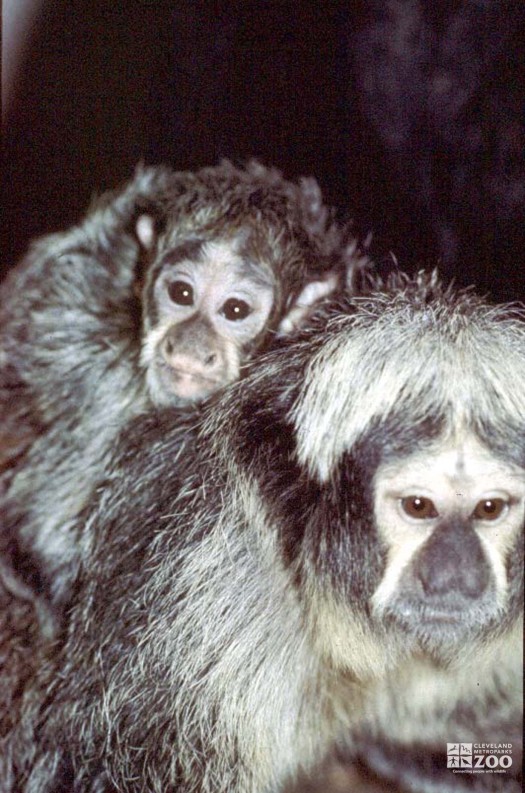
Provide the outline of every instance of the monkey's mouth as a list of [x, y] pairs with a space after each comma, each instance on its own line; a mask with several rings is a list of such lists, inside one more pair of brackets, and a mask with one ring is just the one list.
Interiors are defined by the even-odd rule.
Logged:
[[461, 613], [453, 613], [446, 611], [419, 609], [401, 608], [396, 613], [390, 614], [392, 618], [407, 631], [411, 633], [416, 633], [432, 631], [439, 631], [456, 630], [465, 624], [465, 620]]
[[205, 390], [215, 390], [221, 386], [221, 382], [216, 379], [178, 369], [171, 369], [171, 374], [175, 390], [181, 395], [181, 391], [198, 392]]
[[407, 634], [412, 636], [424, 647], [444, 647], [459, 643], [463, 643], [468, 636], [472, 637], [486, 631], [488, 627], [492, 626], [497, 616], [493, 609], [487, 607], [485, 599], [481, 598], [479, 602], [473, 603], [468, 606], [456, 603], [456, 607], [444, 607], [439, 604], [434, 604], [411, 602], [398, 602], [387, 610], [384, 615], [388, 621], [393, 622]]
[[167, 396], [172, 395], [186, 401], [197, 401], [203, 399], [223, 387], [225, 384], [221, 379], [205, 376], [199, 373], [189, 371], [179, 368], [174, 368], [161, 362], [157, 367], [157, 376], [160, 386]]

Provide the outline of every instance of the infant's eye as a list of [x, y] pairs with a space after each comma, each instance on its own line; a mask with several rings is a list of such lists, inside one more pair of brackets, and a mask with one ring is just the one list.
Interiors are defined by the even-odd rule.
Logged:
[[250, 314], [252, 309], [248, 303], [240, 299], [230, 298], [223, 305], [221, 312], [226, 319], [230, 321], [237, 321], [245, 319]]
[[438, 516], [438, 513], [432, 500], [426, 497], [413, 495], [402, 499], [401, 504], [403, 511], [409, 516], [421, 520], [426, 520], [434, 518]]
[[193, 305], [194, 301], [194, 294], [193, 289], [190, 284], [181, 280], [177, 280], [169, 283], [167, 287], [168, 294], [171, 300], [178, 305], [189, 306]]
[[490, 499], [485, 499], [478, 502], [473, 513], [473, 517], [478, 520], [491, 521], [495, 520], [502, 515], [507, 506], [507, 502], [501, 498], [494, 498]]

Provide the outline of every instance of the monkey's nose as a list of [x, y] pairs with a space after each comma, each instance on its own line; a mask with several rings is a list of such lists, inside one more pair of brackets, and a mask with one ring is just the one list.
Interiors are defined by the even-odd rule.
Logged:
[[455, 593], [469, 599], [475, 599], [481, 597], [488, 587], [490, 580], [490, 569], [479, 539], [472, 530], [464, 530], [452, 523], [436, 531], [423, 547], [418, 559], [417, 573], [425, 593], [431, 598]]
[[178, 344], [168, 335], [163, 341], [160, 346], [161, 357], [171, 368], [181, 372], [186, 372], [195, 376], [215, 376], [220, 373], [223, 367], [218, 350], [200, 349], [198, 345], [191, 346], [186, 344]]

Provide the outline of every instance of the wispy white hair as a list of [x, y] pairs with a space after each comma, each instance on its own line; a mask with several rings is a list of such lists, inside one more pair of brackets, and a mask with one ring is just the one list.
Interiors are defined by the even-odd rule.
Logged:
[[402, 405], [404, 415], [411, 414], [414, 422], [437, 417], [444, 422], [444, 431], [453, 435], [468, 427], [490, 426], [501, 429], [525, 421], [525, 310], [518, 305], [494, 306], [483, 302], [468, 291], [457, 293], [441, 289], [434, 278], [420, 276], [417, 286], [410, 282], [405, 289], [375, 294], [368, 298], [354, 298], [357, 312], [335, 317], [327, 322], [327, 341], [311, 361], [307, 378], [293, 417], [298, 435], [299, 459], [324, 481], [344, 451], [354, 445], [375, 422], [393, 417]]

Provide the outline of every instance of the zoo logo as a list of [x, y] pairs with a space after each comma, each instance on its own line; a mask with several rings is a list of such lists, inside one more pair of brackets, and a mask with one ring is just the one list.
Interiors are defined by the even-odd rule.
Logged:
[[490, 773], [504, 773], [512, 764], [512, 744], [474, 744], [462, 743], [447, 743], [447, 767], [457, 773], [480, 773], [484, 771]]

